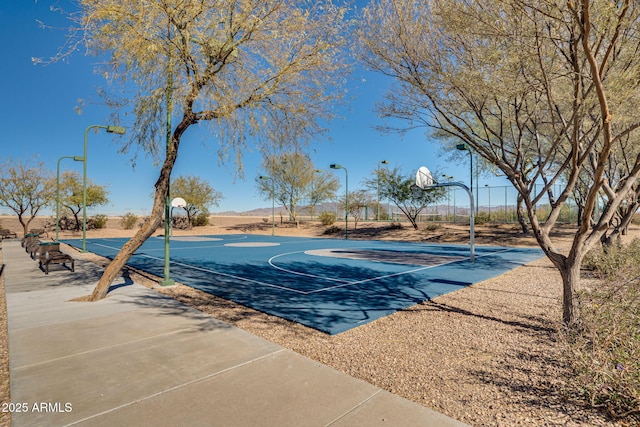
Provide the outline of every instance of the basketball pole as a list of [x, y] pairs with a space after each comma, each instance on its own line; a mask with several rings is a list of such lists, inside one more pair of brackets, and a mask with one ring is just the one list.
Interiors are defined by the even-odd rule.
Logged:
[[[442, 187], [461, 187], [466, 191], [469, 197], [470, 203], [470, 262], [474, 263], [475, 259], [474, 238], [475, 233], [474, 228], [475, 219], [474, 214], [474, 197], [472, 191], [465, 184], [458, 182], [437, 183], [433, 178], [427, 168], [425, 173], [419, 169], [417, 173], [416, 182], [416, 186], [424, 190], [432, 189]], [[423, 185], [423, 179], [421, 175], [432, 184]]]

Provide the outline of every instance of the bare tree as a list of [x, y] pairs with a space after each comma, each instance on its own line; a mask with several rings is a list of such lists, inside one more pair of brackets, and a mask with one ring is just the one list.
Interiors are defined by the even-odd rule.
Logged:
[[9, 160], [0, 165], [0, 204], [5, 206], [15, 212], [23, 228], [23, 232], [26, 236], [30, 224], [44, 206], [49, 205], [55, 196], [55, 179], [50, 171], [46, 169], [43, 162], [31, 165], [27, 162]]
[[[320, 122], [332, 118], [332, 106], [343, 95], [339, 87], [348, 68], [343, 50], [347, 35], [344, 16], [346, 10], [327, 1], [261, 0], [152, 0], [143, 2], [118, 0], [79, 0], [80, 11], [71, 16], [77, 24], [70, 36], [81, 37], [68, 45], [72, 50], [83, 44], [92, 52], [107, 58], [103, 74], [110, 82], [122, 84], [122, 102], [118, 103], [114, 91], [109, 92], [109, 102], [116, 107], [116, 123], [127, 115], [135, 117], [125, 149], [137, 146], [152, 154], [165, 153], [156, 185], [152, 210], [148, 219], [132, 239], [127, 242], [106, 269], [90, 299], [95, 300], [105, 297], [111, 283], [133, 253], [157, 228], [162, 220], [172, 170], [185, 132], [194, 125], [207, 122], [213, 129], [220, 147], [219, 160], [236, 159], [240, 173], [242, 155], [250, 141], [264, 147], [275, 145], [279, 148], [305, 142], [323, 132]], [[173, 120], [177, 125], [167, 126]]]
[[[376, 0], [365, 10], [360, 40], [364, 48], [362, 57], [372, 69], [394, 77], [398, 83], [379, 110], [383, 116], [405, 119], [413, 126], [424, 125], [442, 135], [462, 141], [504, 173], [522, 198], [532, 230], [540, 246], [559, 271], [563, 281], [563, 319], [566, 324], [574, 323], [580, 317], [575, 299], [580, 280], [580, 268], [583, 257], [606, 233], [621, 204], [632, 190], [640, 172], [640, 158], [637, 153], [628, 157], [628, 166], [615, 175], [608, 174], [614, 153], [625, 151], [622, 145], [625, 140], [637, 141], [640, 123], [634, 113], [639, 108], [640, 58], [637, 54], [640, 44], [640, 4], [632, 1], [584, 0], [573, 1], [541, 0], [526, 1], [518, 0]], [[582, 178], [586, 188], [580, 223], [569, 251], [560, 251], [551, 236], [563, 206]], [[563, 185], [544, 221], [539, 221], [535, 214], [536, 203], [547, 195], [553, 185]], [[598, 196], [603, 198], [603, 208], [597, 211]]]

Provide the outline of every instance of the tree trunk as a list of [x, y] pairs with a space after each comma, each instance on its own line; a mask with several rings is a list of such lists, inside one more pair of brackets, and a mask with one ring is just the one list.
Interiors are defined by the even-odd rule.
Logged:
[[18, 215], [18, 220], [21, 225], [22, 225], [23, 229], [23, 236], [26, 236], [27, 232], [27, 229], [28, 225], [26, 224], [25, 223], [21, 215]]
[[105, 270], [91, 296], [89, 301], [96, 301], [104, 298], [107, 294], [111, 284], [133, 254], [153, 233], [159, 226], [161, 222], [164, 209], [164, 198], [160, 203], [156, 202], [158, 189], [154, 198], [154, 206], [150, 216], [140, 229], [122, 248], [113, 260], [109, 264]]
[[578, 211], [577, 214], [577, 220], [576, 225], [577, 227], [581, 227], [582, 223], [582, 218], [583, 208], [581, 204], [577, 204]]
[[523, 196], [519, 193], [518, 192], [517, 201], [516, 211], [517, 215], [517, 219], [521, 227], [523, 234], [528, 234], [529, 230], [525, 216], [523, 206], [523, 200], [524, 202]]
[[563, 288], [563, 322], [565, 325], [570, 327], [576, 324], [579, 318], [579, 307], [577, 303], [577, 299], [576, 292], [579, 288], [580, 282], [580, 269], [581, 263], [575, 258], [566, 258], [564, 264], [558, 267], [562, 278]]
[[73, 231], [79, 231], [81, 228], [79, 219], [78, 214], [80, 212], [76, 212], [72, 210], [73, 216], [74, 214], [75, 224], [75, 230]]
[[23, 236], [27, 236], [25, 235], [28, 234], [28, 229], [30, 224], [34, 217], [32, 215], [25, 223], [25, 221], [22, 215], [19, 214], [18, 217], [19, 223], [22, 225], [23, 229]]
[[96, 301], [104, 298], [107, 294], [112, 283], [130, 258], [135, 252], [153, 233], [160, 225], [163, 219], [165, 199], [167, 193], [169, 189], [169, 184], [171, 176], [171, 172], [175, 164], [177, 157], [178, 148], [181, 136], [184, 132], [193, 122], [185, 116], [174, 132], [173, 136], [167, 149], [165, 160], [161, 169], [160, 175], [155, 185], [154, 203], [151, 214], [139, 230], [121, 249], [114, 259], [109, 263], [92, 294], [89, 298], [90, 301]]

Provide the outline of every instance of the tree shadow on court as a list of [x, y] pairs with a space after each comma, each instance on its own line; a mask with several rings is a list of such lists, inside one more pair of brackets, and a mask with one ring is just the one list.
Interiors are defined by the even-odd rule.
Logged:
[[[327, 333], [336, 334], [429, 299], [436, 295], [467, 286], [470, 282], [443, 281], [430, 283], [423, 278], [413, 275], [400, 275], [378, 279], [382, 275], [378, 269], [336, 264], [331, 265], [309, 262], [287, 264], [288, 269], [301, 271], [310, 276], [326, 276], [329, 267], [332, 277], [339, 277], [340, 281], [313, 279], [307, 276], [287, 275], [276, 269], [250, 264], [228, 264], [208, 262], [202, 264], [200, 269], [178, 266], [172, 268], [173, 274], [181, 283], [265, 313], [300, 323]], [[161, 275], [161, 266], [157, 261], [149, 258], [137, 258], [130, 262], [135, 268]]]
[[[278, 264], [283, 269], [274, 268], [263, 259], [251, 260], [230, 257], [212, 260], [209, 253], [203, 252], [180, 261], [174, 255], [171, 269], [173, 278], [186, 285], [227, 300], [331, 334], [336, 334], [453, 291], [497, 275], [522, 264], [521, 257], [529, 255], [532, 249], [514, 249], [499, 255], [483, 254], [481, 260], [472, 265], [467, 259], [453, 262], [441, 269], [418, 268], [414, 265], [383, 262], [367, 262], [316, 256], [318, 261], [300, 260], [293, 257], [288, 260], [280, 259]], [[163, 260], [140, 253], [129, 259], [128, 265], [140, 271], [159, 277], [165, 276]], [[428, 249], [444, 256], [460, 255], [469, 251], [462, 244], [444, 249]], [[398, 258], [397, 250], [385, 248], [393, 259]], [[419, 246], [403, 249], [420, 253]]]

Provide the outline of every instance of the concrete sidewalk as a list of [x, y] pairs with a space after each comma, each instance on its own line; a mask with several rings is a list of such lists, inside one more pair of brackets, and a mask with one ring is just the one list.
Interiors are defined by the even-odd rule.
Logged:
[[354, 378], [213, 318], [142, 286], [119, 278], [106, 300], [92, 303], [69, 301], [91, 292], [100, 274], [99, 267], [77, 259], [75, 274], [56, 264], [46, 276], [17, 241], [4, 240], [2, 246], [8, 313], [11, 389], [14, 427], [75, 425], [98, 426], [411, 426], [460, 426], [464, 424]]

